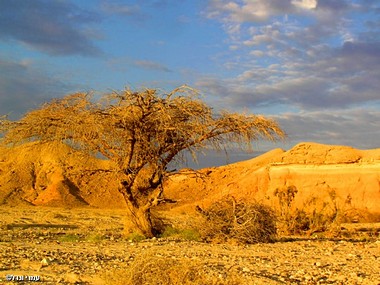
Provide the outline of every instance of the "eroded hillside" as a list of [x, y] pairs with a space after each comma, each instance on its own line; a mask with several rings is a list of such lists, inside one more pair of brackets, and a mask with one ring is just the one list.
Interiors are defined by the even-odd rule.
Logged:
[[117, 190], [116, 174], [112, 165], [109, 161], [93, 158], [82, 154], [63, 144], [55, 143], [29, 143], [17, 147], [5, 149], [1, 149], [0, 158], [0, 204], [16, 205], [21, 204], [72, 207], [88, 205], [98, 207], [124, 207], [122, 198]]
[[[219, 167], [203, 169], [197, 172], [183, 171], [171, 176], [165, 183], [165, 196], [178, 202], [170, 207], [193, 209], [197, 205], [204, 207], [226, 195], [232, 195], [236, 197], [260, 201], [275, 207], [279, 207], [279, 200], [276, 194], [279, 190], [294, 186], [297, 191], [294, 201], [294, 207], [325, 208], [337, 207], [357, 214], [362, 218], [367, 218], [363, 213], [380, 213], [380, 149], [362, 151], [344, 146], [323, 145], [314, 143], [300, 143], [288, 151], [276, 149], [253, 159]], [[17, 147], [0, 149], [0, 203], [11, 205], [23, 204], [72, 207], [88, 205], [103, 208], [123, 208], [125, 204], [118, 190], [118, 174], [110, 161], [93, 158], [82, 154], [62, 144], [48, 144], [30, 143]]]
[[226, 195], [232, 195], [238, 198], [254, 199], [279, 208], [279, 200], [275, 192], [290, 187], [298, 189], [294, 199], [294, 207], [302, 208], [332, 210], [331, 207], [336, 207], [352, 213], [353, 218], [368, 218], [367, 213], [380, 213], [380, 149], [363, 151], [344, 146], [334, 146], [311, 143], [300, 143], [287, 152], [280, 149], [273, 150], [257, 158], [217, 168], [204, 169], [198, 175], [185, 173], [174, 176], [166, 185], [166, 195], [173, 199], [178, 200], [186, 207], [196, 204], [206, 207], [211, 203]]

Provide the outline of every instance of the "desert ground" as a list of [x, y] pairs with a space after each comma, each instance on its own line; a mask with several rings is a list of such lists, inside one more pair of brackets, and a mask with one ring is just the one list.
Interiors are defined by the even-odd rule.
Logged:
[[[276, 242], [247, 245], [229, 244], [209, 244], [174, 235], [168, 237], [139, 240], [122, 233], [125, 220], [125, 210], [118, 210], [86, 208], [20, 207], [1, 206], [0, 261], [0, 284], [7, 284], [241, 284], [380, 284], [380, 224], [341, 224], [345, 236], [331, 238], [315, 235], [308, 237], [280, 237]], [[183, 212], [181, 218], [187, 218]]]
[[[156, 215], [174, 229], [152, 239], [144, 239], [135, 233], [126, 232], [128, 221], [124, 201], [118, 190], [119, 181], [113, 165], [106, 161], [84, 156], [63, 145], [29, 144], [0, 151], [0, 284], [230, 284], [380, 284], [380, 149], [360, 151], [349, 147], [301, 143], [287, 151], [276, 149], [253, 159], [229, 165], [198, 170], [181, 169], [164, 183], [164, 198], [176, 202], [162, 205], [154, 210]], [[196, 208], [206, 209], [224, 197], [233, 197], [254, 203], [258, 202], [274, 209], [280, 218], [292, 214], [309, 222], [309, 227], [302, 233], [280, 232], [271, 243], [241, 244], [234, 240], [205, 242], [191, 227], [197, 216]], [[288, 202], [281, 200], [278, 193], [294, 194]], [[320, 222], [333, 221], [324, 232], [320, 231]]]

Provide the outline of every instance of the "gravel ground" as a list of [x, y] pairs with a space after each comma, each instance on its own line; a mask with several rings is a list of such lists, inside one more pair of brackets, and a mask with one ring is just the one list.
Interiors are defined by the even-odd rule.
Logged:
[[[0, 284], [113, 284], [108, 278], [113, 274], [121, 274], [134, 264], [135, 260], [142, 256], [180, 262], [193, 262], [204, 265], [207, 274], [213, 274], [222, 280], [228, 272], [234, 272], [244, 279], [246, 284], [380, 284], [380, 240], [375, 238], [358, 241], [306, 239], [297, 239], [269, 244], [244, 245], [212, 244], [168, 238], [164, 239], [160, 238], [133, 242], [121, 237], [120, 230], [121, 219], [119, 215], [92, 213], [85, 221], [79, 213], [70, 211], [58, 214], [52, 210], [46, 210], [42, 216], [39, 211], [25, 219], [25, 211], [7, 209], [2, 214], [0, 240]], [[51, 214], [55, 215], [56, 219], [70, 218], [68, 224], [58, 224], [58, 219], [47, 225], [41, 216], [51, 220]], [[97, 222], [103, 231], [94, 231], [93, 224]], [[111, 228], [106, 223], [112, 218], [120, 223], [113, 223]], [[7, 282], [7, 277], [15, 279]]]

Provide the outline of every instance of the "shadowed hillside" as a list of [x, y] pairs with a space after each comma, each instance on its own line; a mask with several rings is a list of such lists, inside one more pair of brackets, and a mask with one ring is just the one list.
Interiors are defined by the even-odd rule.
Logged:
[[0, 149], [0, 203], [10, 205], [24, 204], [69, 207], [84, 206], [88, 205], [98, 207], [123, 207], [124, 205], [115, 183], [113, 168], [109, 161], [97, 159], [82, 154], [63, 144], [53, 143], [30, 143], [8, 149], [4, 148]]

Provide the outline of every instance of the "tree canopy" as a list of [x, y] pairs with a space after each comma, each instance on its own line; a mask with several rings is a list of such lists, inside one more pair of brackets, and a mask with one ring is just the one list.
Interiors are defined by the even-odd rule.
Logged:
[[177, 158], [187, 149], [195, 156], [197, 150], [208, 145], [218, 150], [228, 144], [234, 144], [244, 147], [250, 147], [253, 140], [277, 140], [285, 137], [285, 133], [274, 120], [261, 116], [250, 114], [231, 113], [226, 111], [217, 113], [199, 98], [196, 90], [183, 85], [169, 93], [160, 94], [157, 90], [147, 89], [140, 91], [125, 90], [104, 95], [97, 101], [89, 93], [77, 93], [53, 100], [26, 114], [19, 121], [11, 121], [4, 117], [0, 117], [0, 131], [3, 135], [2, 143], [6, 145], [19, 144], [30, 141], [58, 141], [95, 156], [101, 156], [115, 162], [120, 173], [120, 191], [127, 203], [137, 228], [148, 237], [152, 235], [152, 225], [150, 219], [150, 209], [157, 204], [162, 193], [162, 184], [168, 164]]

